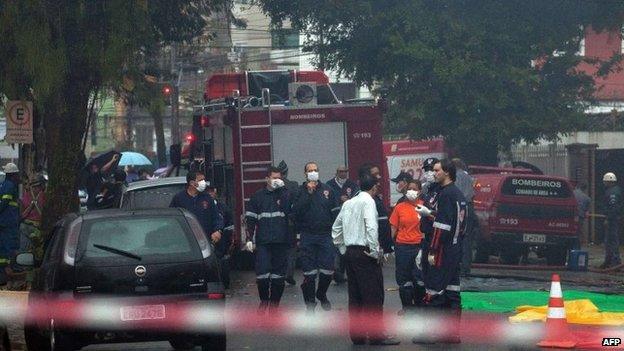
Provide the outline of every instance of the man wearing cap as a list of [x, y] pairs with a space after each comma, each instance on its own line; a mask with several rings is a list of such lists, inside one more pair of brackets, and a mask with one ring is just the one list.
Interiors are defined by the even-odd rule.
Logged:
[[620, 218], [623, 206], [622, 190], [617, 184], [617, 178], [615, 174], [610, 172], [603, 175], [603, 181], [605, 188], [604, 204], [607, 218], [607, 225], [608, 229], [606, 233], [604, 241], [605, 249], [605, 258], [603, 264], [599, 267], [603, 269], [621, 264], [621, 259], [619, 253], [619, 228]]
[[5, 278], [6, 268], [9, 264], [11, 258], [19, 247], [19, 208], [18, 199], [19, 169], [14, 163], [8, 163], [2, 168], [6, 175], [5, 180], [0, 185], [0, 284], [5, 283]]
[[406, 201], [407, 184], [412, 180], [413, 180], [413, 178], [411, 174], [404, 171], [401, 171], [395, 178], [391, 179], [392, 182], [397, 183], [396, 189], [397, 191], [398, 192], [402, 194], [402, 197], [397, 201], [397, 205], [405, 201]]
[[434, 157], [431, 157], [424, 160], [423, 162], [421, 178], [422, 186], [422, 193], [420, 194], [426, 195], [429, 191], [429, 186], [434, 187], [438, 185], [435, 181], [435, 178], [433, 169], [435, 164], [440, 160]]

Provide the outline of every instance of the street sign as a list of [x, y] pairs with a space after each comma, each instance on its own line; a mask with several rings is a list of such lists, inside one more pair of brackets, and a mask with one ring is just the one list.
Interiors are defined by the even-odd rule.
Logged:
[[33, 143], [33, 104], [29, 101], [8, 101], [5, 108], [7, 126], [5, 140], [8, 143], [12, 143], [29, 144]]

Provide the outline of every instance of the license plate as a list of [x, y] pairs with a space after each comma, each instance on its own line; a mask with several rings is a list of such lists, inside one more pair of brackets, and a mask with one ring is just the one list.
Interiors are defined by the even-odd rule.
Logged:
[[151, 320], [165, 319], [165, 305], [142, 305], [140, 306], [126, 306], [120, 308], [121, 320], [124, 321]]
[[523, 242], [532, 243], [546, 243], [546, 236], [541, 234], [524, 234], [523, 237]]

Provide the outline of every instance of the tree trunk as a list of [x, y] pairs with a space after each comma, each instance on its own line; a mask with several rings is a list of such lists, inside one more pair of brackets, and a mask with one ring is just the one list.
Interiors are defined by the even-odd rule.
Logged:
[[156, 136], [157, 147], [158, 163], [159, 167], [163, 167], [167, 165], [166, 150], [164, 131], [163, 118], [161, 113], [152, 113], [152, 117], [154, 122], [154, 128]]
[[49, 181], [47, 187], [46, 198], [55, 200], [44, 203], [42, 230], [45, 240], [56, 222], [68, 213], [79, 211], [78, 186], [78, 176], [81, 165], [81, 142], [85, 129], [89, 94], [92, 89], [86, 84], [80, 84], [80, 77], [75, 78], [70, 76], [67, 84], [63, 87], [64, 91], [55, 102], [46, 104], [48, 108], [53, 107], [46, 112], [50, 122], [46, 124], [47, 143], [46, 148], [48, 164]]

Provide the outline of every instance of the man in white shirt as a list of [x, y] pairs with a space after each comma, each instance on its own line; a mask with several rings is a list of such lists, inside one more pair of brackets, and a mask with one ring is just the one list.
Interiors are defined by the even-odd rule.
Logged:
[[378, 229], [376, 205], [373, 198], [378, 190], [378, 180], [370, 175], [366, 175], [360, 178], [360, 192], [354, 197], [344, 203], [341, 210], [332, 227], [333, 242], [344, 256], [348, 279], [349, 311], [351, 318], [356, 318], [363, 312], [377, 314], [380, 325], [379, 331], [369, 331], [364, 334], [353, 329], [359, 326], [351, 322], [350, 338], [355, 345], [365, 344], [367, 336], [371, 345], [396, 345], [400, 342], [390, 337], [385, 336], [382, 321], [384, 294], [383, 278], [380, 260], [383, 256], [378, 239]]

